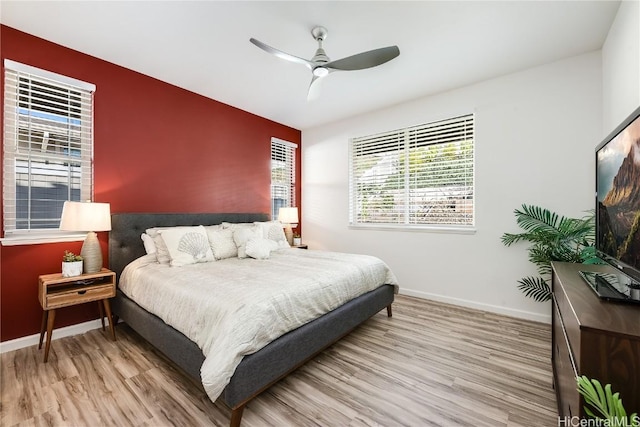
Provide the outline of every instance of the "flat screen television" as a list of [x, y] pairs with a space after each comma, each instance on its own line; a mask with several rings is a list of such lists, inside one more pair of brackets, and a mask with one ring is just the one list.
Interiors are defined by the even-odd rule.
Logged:
[[590, 280], [584, 277], [601, 297], [614, 300], [626, 300], [640, 303], [640, 106], [596, 147], [596, 248], [598, 257], [618, 270], [615, 274], [606, 274], [596, 275]]

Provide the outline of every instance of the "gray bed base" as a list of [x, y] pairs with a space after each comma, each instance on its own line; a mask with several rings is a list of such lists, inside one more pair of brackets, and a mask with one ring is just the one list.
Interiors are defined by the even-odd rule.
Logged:
[[[230, 426], [239, 426], [245, 405], [254, 397], [348, 333], [356, 327], [386, 307], [388, 316], [391, 316], [391, 305], [394, 299], [394, 290], [392, 286], [383, 286], [349, 302], [327, 314], [282, 336], [255, 353], [244, 357], [220, 397], [232, 410]], [[145, 253], [140, 235], [148, 228], [156, 226], [198, 225], [211, 225], [223, 222], [248, 222], [268, 220], [268, 214], [156, 214], [112, 214], [112, 228], [109, 239], [109, 268], [116, 272], [118, 278], [127, 264]], [[148, 312], [119, 291], [112, 302], [112, 312], [117, 318], [121, 319], [196, 381], [200, 382], [200, 369], [205, 357], [196, 344], [156, 316]]]

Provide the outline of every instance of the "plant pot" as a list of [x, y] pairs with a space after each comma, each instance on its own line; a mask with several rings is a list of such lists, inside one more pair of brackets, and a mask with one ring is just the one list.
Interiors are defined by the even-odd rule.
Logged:
[[78, 276], [82, 274], [83, 266], [83, 261], [75, 261], [71, 262], [62, 262], [62, 277], [71, 277]]
[[294, 237], [293, 240], [293, 245], [295, 246], [299, 246], [301, 243], [301, 238], [299, 237]]

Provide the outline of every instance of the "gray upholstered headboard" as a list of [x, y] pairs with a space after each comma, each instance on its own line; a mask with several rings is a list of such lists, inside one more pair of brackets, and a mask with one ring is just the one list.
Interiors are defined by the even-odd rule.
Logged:
[[243, 222], [266, 221], [270, 220], [270, 215], [265, 213], [119, 213], [111, 215], [112, 229], [109, 235], [109, 268], [116, 273], [118, 278], [126, 265], [135, 259], [145, 254], [143, 243], [140, 235], [148, 228], [160, 226], [178, 226], [211, 225], [219, 224], [223, 222], [239, 223]]

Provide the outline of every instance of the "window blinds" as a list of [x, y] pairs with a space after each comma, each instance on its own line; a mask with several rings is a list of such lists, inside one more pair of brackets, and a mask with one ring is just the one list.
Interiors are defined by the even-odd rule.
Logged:
[[350, 142], [350, 225], [364, 225], [369, 224], [415, 226], [433, 225], [438, 226], [474, 226], [474, 115], [472, 114], [436, 122], [359, 138], [353, 138]]
[[78, 201], [91, 199], [93, 178], [92, 173], [92, 151], [93, 145], [92, 126], [94, 85], [89, 84], [11, 61], [5, 60], [4, 145], [3, 201], [4, 207], [4, 226], [5, 236], [18, 232], [58, 228], [63, 205], [66, 200]]
[[295, 156], [297, 145], [293, 143], [275, 138], [272, 138], [271, 143], [271, 199], [272, 219], [276, 220], [278, 216], [279, 207], [291, 207], [295, 206], [295, 175], [296, 169], [295, 160]]

